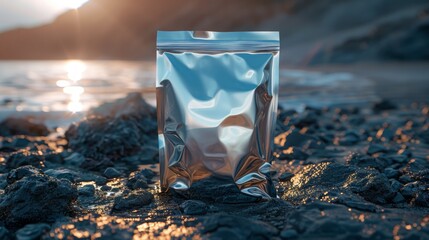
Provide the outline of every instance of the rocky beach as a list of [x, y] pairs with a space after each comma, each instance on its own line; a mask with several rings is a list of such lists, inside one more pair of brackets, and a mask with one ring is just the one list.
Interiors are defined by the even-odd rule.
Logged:
[[25, 118], [6, 118], [0, 124], [0, 239], [147, 239], [152, 238], [195, 239], [429, 239], [429, 105], [425, 103], [397, 103], [385, 99], [373, 104], [348, 105], [318, 108], [306, 107], [301, 111], [280, 108], [275, 133], [274, 157], [271, 172], [272, 180], [277, 190], [278, 197], [267, 201], [240, 193], [236, 187], [228, 181], [216, 178], [196, 182], [189, 191], [161, 193], [159, 187], [158, 153], [155, 108], [145, 102], [140, 93], [131, 93], [125, 98], [101, 105], [88, 111], [85, 118], [69, 126], [65, 133]]

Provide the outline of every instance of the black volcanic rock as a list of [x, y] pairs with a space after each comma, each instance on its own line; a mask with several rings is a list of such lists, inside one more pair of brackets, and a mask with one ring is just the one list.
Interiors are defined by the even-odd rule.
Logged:
[[[157, 145], [156, 136], [157, 135], [155, 109], [146, 103], [139, 93], [131, 93], [125, 98], [112, 103], [104, 104], [97, 108], [90, 111], [86, 119], [78, 123], [71, 125], [65, 134], [68, 141], [68, 146], [75, 151], [80, 153], [87, 158], [81, 163], [80, 167], [90, 170], [103, 171], [108, 167], [114, 166], [115, 161], [123, 159], [123, 163], [127, 163], [134, 166], [141, 164], [143, 160], [140, 156], [147, 154], [147, 152], [155, 152], [149, 147]], [[126, 161], [127, 157], [137, 157], [136, 161]], [[153, 155], [153, 158], [157, 155]]]
[[318, 199], [331, 199], [332, 201], [339, 198], [341, 192], [358, 202], [362, 202], [356, 194], [366, 199], [367, 201], [380, 204], [388, 203], [394, 197], [394, 193], [388, 180], [385, 175], [373, 170], [357, 168], [352, 166], [348, 166], [337, 163], [323, 162], [323, 163], [307, 165], [288, 182], [286, 184], [286, 189], [283, 198], [292, 202], [300, 202]]
[[10, 184], [6, 187], [4, 195], [0, 200], [0, 219], [4, 221], [7, 227], [17, 228], [29, 223], [48, 222], [53, 222], [56, 218], [68, 215], [72, 212], [72, 203], [77, 199], [77, 192], [76, 187], [71, 184], [69, 180], [59, 180], [43, 174], [41, 174], [34, 170], [25, 175], [21, 178]]

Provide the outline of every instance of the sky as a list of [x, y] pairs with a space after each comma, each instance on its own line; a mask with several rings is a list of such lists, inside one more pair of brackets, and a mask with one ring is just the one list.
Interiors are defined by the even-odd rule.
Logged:
[[0, 32], [19, 27], [31, 27], [50, 22], [63, 12], [77, 7], [88, 0], [0, 0]]

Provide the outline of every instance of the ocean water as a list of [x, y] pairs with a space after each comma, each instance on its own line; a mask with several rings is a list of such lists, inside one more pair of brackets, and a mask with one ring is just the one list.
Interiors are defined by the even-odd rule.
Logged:
[[[156, 67], [154, 62], [123, 61], [93, 61], [65, 60], [63, 61], [0, 61], [0, 112], [42, 112], [53, 113], [58, 112], [83, 113], [90, 108], [106, 101], [111, 101], [124, 96], [129, 92], [141, 92], [148, 102], [155, 105], [155, 77]], [[345, 72], [327, 73], [282, 68], [280, 72], [280, 104], [284, 107], [300, 110], [307, 105], [318, 107], [350, 103], [359, 103], [373, 101], [377, 98], [373, 90], [372, 81]]]

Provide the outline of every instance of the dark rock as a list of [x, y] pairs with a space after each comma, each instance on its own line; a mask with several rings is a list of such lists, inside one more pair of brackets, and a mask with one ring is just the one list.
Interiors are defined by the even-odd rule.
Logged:
[[408, 183], [412, 182], [414, 180], [408, 175], [406, 174], [401, 176], [400, 175], [399, 180], [400, 182], [405, 184]]
[[80, 166], [80, 168], [93, 171], [103, 172], [106, 168], [114, 166], [114, 163], [108, 158], [104, 157], [104, 158], [97, 159], [93, 158], [85, 158], [85, 159]]
[[389, 178], [395, 178], [399, 176], [399, 171], [395, 169], [391, 168], [387, 168], [385, 169], [384, 170], [384, 174]]
[[11, 169], [17, 168], [22, 166], [29, 165], [40, 168], [44, 167], [44, 158], [43, 156], [38, 154], [32, 153], [17, 152], [8, 157], [6, 161], [6, 166]]
[[351, 116], [349, 119], [349, 123], [352, 125], [356, 126], [364, 124], [366, 121], [365, 117], [361, 116]]
[[365, 174], [358, 173], [350, 175], [349, 181], [352, 180], [349, 185], [352, 191], [362, 196], [367, 200], [374, 203], [381, 204], [385, 204], [389, 202], [393, 198], [395, 194], [391, 187], [389, 182], [385, 175], [374, 172], [373, 173]]
[[315, 140], [317, 141], [318, 140], [310, 135], [300, 133], [297, 129], [293, 129], [276, 136], [275, 141], [274, 139], [275, 144], [279, 145], [287, 149], [287, 148], [292, 147], [305, 147], [311, 140]]
[[429, 207], [429, 190], [427, 189], [423, 190], [423, 189], [416, 193], [414, 201], [414, 204], [418, 206], [427, 207], [425, 208]]
[[404, 184], [402, 184], [398, 181], [394, 179], [390, 179], [389, 181], [391, 185], [392, 189], [394, 192], [398, 192], [401, 188], [402, 190], [403, 185]]
[[148, 184], [147, 179], [144, 174], [140, 171], [136, 171], [131, 173], [127, 181], [126, 186], [130, 189], [134, 190], [139, 189], [145, 189], [149, 187]]
[[0, 226], [0, 239], [9, 240], [15, 239], [11, 236], [13, 235], [4, 227]]
[[345, 136], [339, 139], [338, 144], [344, 146], [351, 146], [356, 144], [359, 143], [360, 139], [360, 134], [357, 133], [353, 131], [347, 131], [345, 134]]
[[225, 239], [225, 237], [233, 237], [233, 239], [268, 239], [272, 238], [278, 234], [278, 230], [270, 224], [260, 221], [238, 216], [228, 215], [211, 215], [213, 216], [204, 217], [201, 232], [211, 239]]
[[55, 169], [49, 169], [45, 171], [45, 174], [59, 179], [66, 179], [74, 183], [83, 182], [93, 181], [98, 185], [103, 185], [107, 183], [107, 179], [104, 177], [95, 174], [90, 172], [78, 171], [66, 168], [59, 168]]
[[51, 226], [45, 223], [40, 223], [38, 224], [28, 224], [23, 227], [16, 232], [16, 236], [17, 240], [36, 240], [41, 239], [42, 236], [50, 230]]
[[70, 126], [65, 135], [70, 148], [82, 154], [87, 158], [91, 158], [97, 161], [101, 160], [108, 159], [114, 162], [120, 160], [124, 157], [138, 155], [145, 152], [143, 148], [149, 143], [155, 142], [157, 131], [156, 116], [154, 108], [150, 106], [142, 99], [141, 94], [129, 94], [125, 99], [120, 99], [113, 103], [104, 104], [98, 108], [91, 110], [86, 119], [76, 124]]
[[79, 195], [85, 196], [89, 197], [87, 196], [93, 196], [95, 193], [95, 189], [94, 185], [90, 184], [86, 185], [85, 185], [79, 188], [78, 191]]
[[185, 200], [180, 206], [180, 208], [184, 214], [189, 215], [203, 215], [207, 213], [208, 207], [204, 202], [196, 200]]
[[391, 156], [387, 156], [394, 162], [399, 163], [404, 163], [408, 161], [409, 157], [408, 157], [405, 155], [389, 155]]
[[401, 193], [398, 192], [392, 200], [393, 203], [401, 203], [405, 202], [405, 198], [403, 197]]
[[285, 172], [283, 173], [279, 176], [279, 180], [283, 182], [288, 181], [295, 175], [289, 172]]
[[388, 110], [392, 110], [397, 109], [397, 105], [386, 99], [383, 99], [383, 100], [374, 104], [373, 109], [376, 112]]
[[7, 176], [7, 182], [8, 184], [12, 184], [17, 181], [25, 177], [34, 176], [42, 176], [43, 174], [43, 172], [41, 170], [28, 165], [29, 166], [24, 166], [11, 170]]
[[134, 191], [124, 196], [120, 196], [115, 198], [113, 209], [114, 210], [120, 211], [137, 209], [150, 204], [153, 201], [154, 197], [151, 192], [143, 191]]
[[375, 212], [378, 210], [377, 206], [371, 203], [357, 200], [359, 199], [353, 198], [340, 196], [335, 202], [357, 210], [369, 212]]
[[291, 120], [291, 124], [299, 128], [302, 128], [312, 126], [318, 126], [318, 114], [312, 111], [306, 111], [296, 118], [294, 118]]
[[12, 141], [11, 145], [16, 148], [24, 148], [28, 146], [29, 144], [30, 146], [31, 141], [26, 138], [18, 137], [20, 138], [16, 138]]
[[75, 152], [69, 156], [64, 159], [65, 163], [70, 165], [79, 167], [85, 161], [85, 157], [79, 153]]
[[362, 231], [363, 227], [361, 224], [355, 222], [349, 221], [337, 221], [333, 219], [322, 219], [319, 221], [313, 223], [306, 231], [303, 235], [303, 239], [329, 239], [340, 236], [344, 239], [352, 239], [355, 237], [346, 237], [350, 235]]
[[102, 191], [108, 191], [112, 189], [113, 188], [107, 185], [105, 185], [100, 188]]
[[0, 122], [0, 136], [26, 135], [29, 136], [45, 136], [49, 134], [49, 131], [45, 125], [37, 123], [31, 122], [30, 120], [21, 118], [16, 118], [10, 117]]
[[5, 219], [6, 226], [17, 228], [29, 223], [35, 223], [43, 221], [50, 222], [54, 221], [57, 218], [72, 212], [72, 203], [77, 199], [77, 189], [67, 180], [59, 180], [46, 175], [37, 174], [24, 177], [7, 186], [3, 197], [0, 202], [0, 219]]
[[298, 237], [298, 234], [296, 230], [292, 229], [285, 229], [280, 232], [280, 237], [283, 239], [293, 239]]
[[368, 149], [367, 153], [371, 155], [377, 153], [385, 153], [389, 150], [386, 147], [380, 144], [374, 144], [374, 143], [370, 145]]
[[305, 202], [314, 199], [320, 199], [328, 192], [337, 191], [345, 193], [353, 199], [359, 201], [358, 197], [353, 195], [353, 192], [363, 197], [368, 201], [381, 204], [389, 202], [390, 199], [394, 197], [394, 193], [387, 178], [378, 172], [368, 169], [357, 168], [336, 163], [324, 162], [322, 163], [307, 165], [292, 178], [290, 182], [286, 186], [285, 192], [283, 196], [286, 200], [294, 202]]
[[403, 196], [408, 199], [415, 197], [415, 196], [420, 190], [424, 190], [424, 186], [423, 188], [419, 183], [420, 182], [412, 182], [405, 184], [401, 190], [400, 191]]
[[108, 178], [109, 179], [117, 178], [121, 176], [121, 174], [117, 169], [110, 167], [108, 168], [104, 171], [104, 176]]
[[305, 160], [310, 156], [297, 147], [290, 147], [280, 152], [279, 156], [277, 158], [280, 160]]
[[44, 155], [45, 161], [52, 163], [60, 164], [64, 163], [62, 155], [57, 153], [52, 153], [50, 154], [46, 154]]
[[147, 179], [149, 179], [147, 180], [151, 179], [156, 176], [156, 173], [152, 170], [147, 168], [145, 169], [144, 169], [140, 171], [142, 175], [143, 174], [146, 178]]
[[359, 167], [364, 168], [368, 167], [377, 169], [377, 170], [381, 171], [386, 167], [389, 165], [389, 161], [383, 158], [376, 158], [365, 155], [360, 154], [355, 152], [352, 152], [346, 156], [346, 162], [351, 165], [354, 165]]

